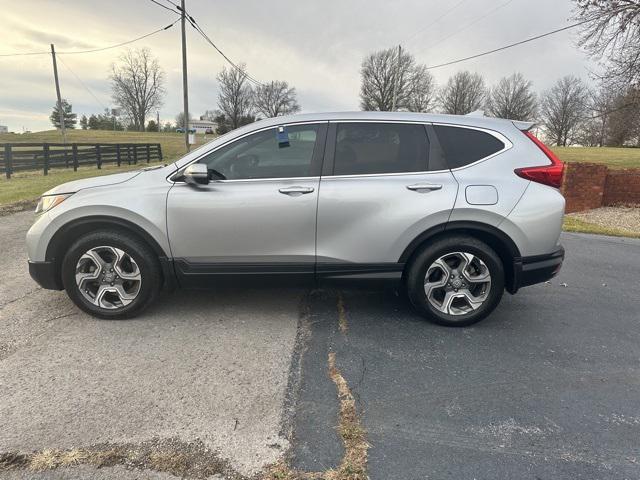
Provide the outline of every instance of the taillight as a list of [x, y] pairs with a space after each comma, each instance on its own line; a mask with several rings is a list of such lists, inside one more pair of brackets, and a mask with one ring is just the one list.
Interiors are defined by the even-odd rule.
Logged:
[[520, 168], [513, 170], [517, 175], [528, 180], [540, 183], [556, 188], [561, 188], [564, 169], [564, 164], [553, 152], [530, 131], [525, 131], [524, 134], [536, 144], [551, 161], [551, 165]]

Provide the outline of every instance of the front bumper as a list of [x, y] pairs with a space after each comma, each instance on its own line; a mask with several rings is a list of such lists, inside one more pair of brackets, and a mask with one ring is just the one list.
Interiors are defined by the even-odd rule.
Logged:
[[554, 277], [560, 271], [565, 255], [565, 250], [561, 245], [559, 249], [549, 254], [518, 258], [514, 262], [513, 282], [511, 290], [509, 288], [510, 293], [515, 293], [519, 288], [544, 282]]
[[35, 262], [29, 261], [29, 272], [32, 278], [42, 287], [46, 289], [57, 290], [62, 290], [63, 286], [60, 277], [57, 272], [55, 262], [51, 261]]

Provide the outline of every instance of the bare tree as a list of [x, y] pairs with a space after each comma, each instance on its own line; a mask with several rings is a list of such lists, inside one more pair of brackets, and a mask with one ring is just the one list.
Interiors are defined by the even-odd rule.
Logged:
[[406, 104], [410, 93], [415, 63], [414, 57], [404, 51], [398, 58], [398, 50], [394, 48], [373, 52], [366, 57], [361, 66], [361, 84], [360, 97], [362, 110], [391, 111], [393, 106], [394, 85], [397, 80], [397, 96], [396, 105], [397, 109]]
[[258, 86], [255, 91], [254, 96], [254, 107], [257, 112], [268, 118], [295, 113], [301, 110], [296, 98], [296, 91], [294, 87], [290, 87], [286, 81], [271, 81], [270, 83]]
[[361, 88], [360, 92], [361, 108], [364, 110], [391, 111], [393, 107], [394, 90], [396, 97], [395, 110], [423, 112], [433, 109], [434, 103], [436, 86], [433, 77], [424, 64], [416, 64], [414, 56], [404, 51], [399, 56], [396, 47], [372, 53], [364, 59], [361, 69]]
[[484, 81], [481, 75], [467, 71], [462, 71], [449, 78], [448, 82], [441, 92], [439, 100], [443, 113], [464, 115], [479, 109], [483, 106], [486, 96], [486, 89]]
[[111, 82], [113, 102], [122, 110], [124, 115], [136, 130], [144, 131], [146, 117], [152, 111], [158, 110], [163, 105], [164, 85], [164, 74], [157, 60], [147, 48], [137, 50], [129, 50], [119, 57], [120, 63], [112, 65], [110, 78]]
[[640, 133], [640, 91], [631, 88], [618, 93], [614, 98], [610, 100], [609, 109], [606, 113], [607, 120], [606, 125], [605, 144], [609, 146], [622, 146], [632, 144], [638, 145], [640, 141], [638, 134]]
[[219, 83], [218, 107], [222, 114], [226, 117], [231, 129], [239, 128], [242, 119], [251, 116], [253, 107], [253, 90], [248, 80], [245, 72], [246, 68], [245, 64], [241, 64], [236, 68], [227, 69], [225, 66], [216, 78]]
[[593, 58], [605, 60], [607, 64], [602, 77], [617, 84], [638, 86], [640, 82], [640, 0], [576, 0], [576, 19], [587, 22], [582, 26], [580, 44]]
[[532, 90], [532, 82], [526, 80], [521, 73], [515, 73], [510, 76], [501, 78], [497, 85], [492, 88], [490, 92], [487, 104], [489, 112], [492, 116], [514, 120], [530, 120], [535, 116], [537, 108], [537, 103], [536, 95]]
[[619, 94], [608, 84], [603, 81], [597, 90], [591, 91], [588, 106], [588, 116], [581, 126], [580, 132], [578, 140], [581, 145], [588, 146], [603, 146], [607, 144], [608, 131], [610, 127], [610, 120], [616, 99]]
[[589, 91], [582, 80], [572, 75], [568, 75], [558, 80], [553, 87], [542, 94], [540, 107], [543, 127], [553, 143], [559, 146], [566, 146], [575, 140], [582, 122], [585, 120]]
[[404, 107], [409, 111], [414, 112], [428, 112], [432, 110], [435, 104], [436, 96], [436, 86], [434, 78], [424, 65], [416, 65], [411, 73], [409, 94], [406, 99]]
[[[187, 129], [189, 125], [185, 121], [184, 112], [179, 112], [175, 117], [176, 127], [178, 128], [182, 128]], [[189, 112], [189, 120], [188, 118], [189, 123], [192, 122], [194, 117]]]

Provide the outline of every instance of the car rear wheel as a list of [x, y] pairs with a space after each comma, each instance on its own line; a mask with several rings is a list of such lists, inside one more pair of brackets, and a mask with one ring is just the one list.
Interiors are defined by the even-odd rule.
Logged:
[[100, 231], [88, 234], [77, 240], [68, 251], [63, 260], [62, 267], [62, 277], [64, 286], [69, 296], [79, 308], [96, 317], [107, 319], [122, 319], [136, 316], [149, 306], [157, 296], [162, 283], [162, 276], [157, 257], [149, 247], [135, 236], [119, 232]]
[[494, 310], [500, 301], [504, 288], [504, 268], [498, 255], [485, 243], [471, 237], [463, 236], [456, 236], [438, 240], [422, 249], [415, 257], [409, 268], [406, 279], [409, 298], [416, 309], [427, 319], [438, 324], [448, 326], [467, 326], [482, 320]]

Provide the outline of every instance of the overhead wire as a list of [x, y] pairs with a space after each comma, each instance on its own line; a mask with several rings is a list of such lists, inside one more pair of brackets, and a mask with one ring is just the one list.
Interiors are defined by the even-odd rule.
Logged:
[[[157, 34], [174, 26], [179, 20], [179, 19], [166, 26], [132, 39], [109, 46], [92, 49], [77, 51], [57, 51], [56, 55], [65, 55], [82, 54], [98, 52], [120, 47], [126, 45], [133, 43]], [[21, 56], [38, 55], [51, 54], [50, 50], [40, 52], [19, 52], [7, 54], [0, 54], [0, 57], [8, 57]]]
[[[185, 10], [185, 18], [198, 34], [223, 57], [226, 62], [230, 64], [233, 68], [239, 72], [248, 80], [252, 83], [259, 86], [263, 86], [264, 84], [252, 76], [244, 69], [239, 66], [224, 53], [211, 39], [202, 28], [193, 16], [191, 15]], [[153, 3], [160, 6], [165, 9], [177, 14], [182, 15], [182, 7], [170, 0], [165, 0], [176, 8], [175, 10], [163, 4], [156, 0], [149, 0]]]
[[516, 42], [497, 48], [466, 57], [426, 67], [429, 70], [443, 67], [463, 62], [488, 55], [505, 50], [527, 43], [579, 26], [587, 22], [588, 21], [581, 21], [568, 26], [564, 27]]
[[437, 24], [441, 20], [456, 9], [468, 0], [461, 0], [452, 7], [447, 10], [441, 15], [431, 22], [426, 26], [417, 31], [400, 43], [407, 43], [420, 34], [426, 31]]
[[491, 15], [497, 11], [505, 7], [515, 0], [507, 0], [507, 1], [493, 8], [483, 15], [475, 19], [471, 22], [460, 28], [448, 35], [441, 38], [436, 42], [427, 47], [425, 51], [429, 50], [449, 39], [457, 35]]
[[61, 57], [59, 59], [61, 62], [65, 67], [76, 79], [80, 84], [106, 111], [108, 108], [93, 92], [81, 79], [66, 63]]

